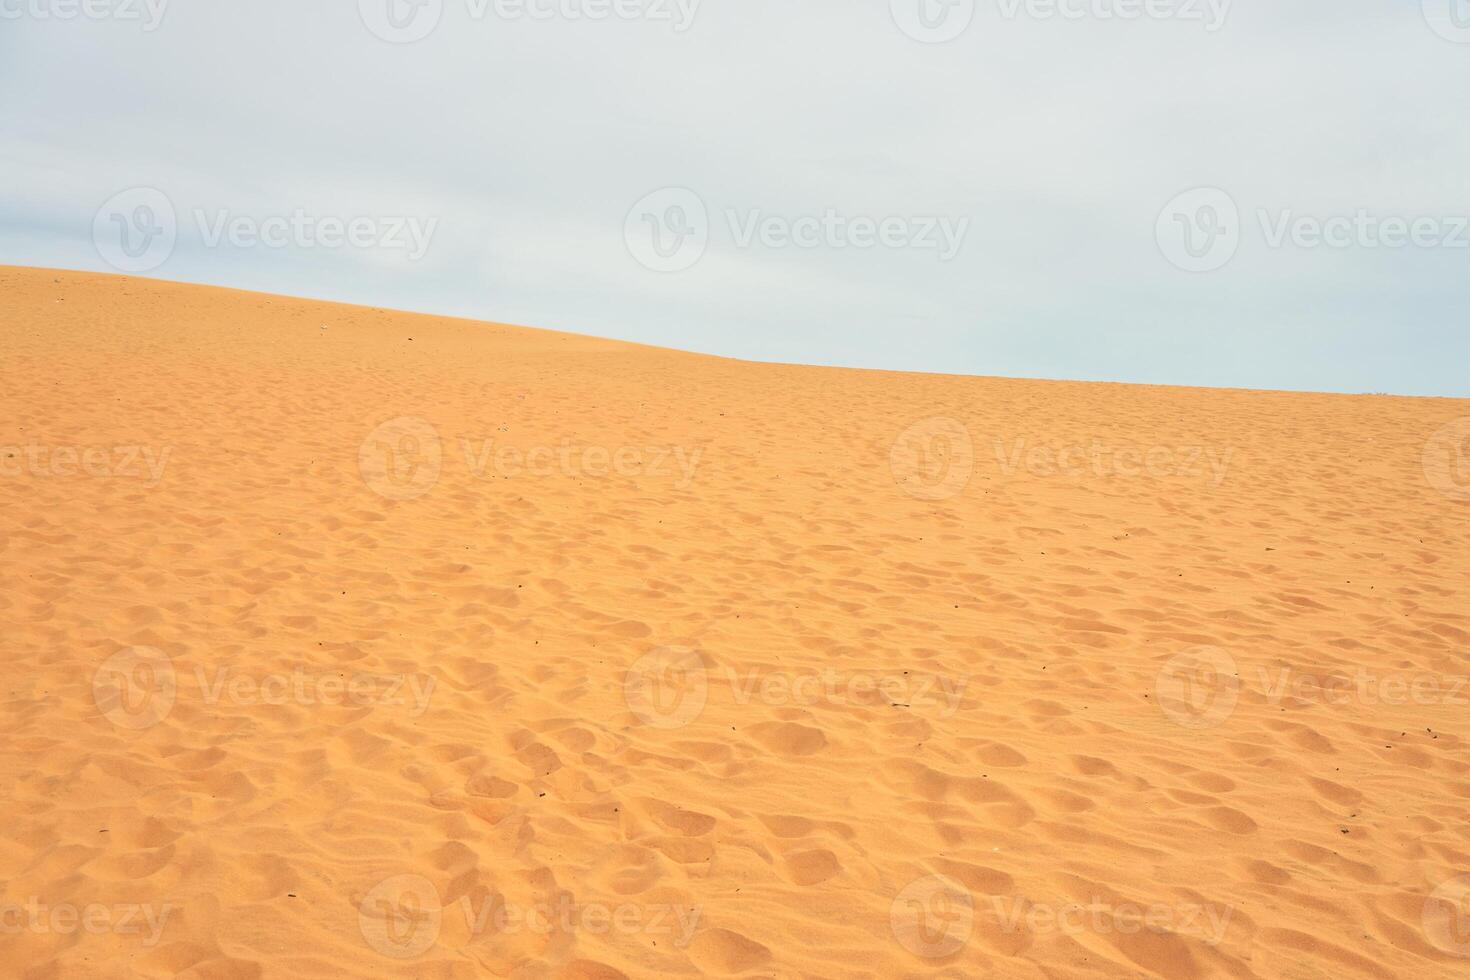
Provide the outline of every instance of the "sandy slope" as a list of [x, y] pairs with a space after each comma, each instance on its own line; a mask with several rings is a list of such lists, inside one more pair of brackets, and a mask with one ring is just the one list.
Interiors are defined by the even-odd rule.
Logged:
[[22, 977], [641, 977], [661, 975], [864, 977], [1446, 977], [1470, 972], [1470, 684], [1470, 421], [1470, 403], [921, 376], [750, 364], [560, 334], [105, 276], [0, 268], [0, 639], [5, 657], [0, 838], [0, 962]]

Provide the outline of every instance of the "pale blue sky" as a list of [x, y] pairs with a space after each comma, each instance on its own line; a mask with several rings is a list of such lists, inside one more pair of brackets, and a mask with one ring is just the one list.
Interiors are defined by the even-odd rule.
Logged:
[[[946, 44], [914, 37], [916, 0], [616, 0], [630, 16], [593, 20], [572, 0], [526, 0], [551, 15], [535, 19], [500, 0], [432, 0], [418, 12], [403, 0], [253, 0], [248, 4], [90, 0], [108, 16], [57, 19], [68, 0], [0, 0], [0, 264], [111, 270], [93, 234], [137, 213], [127, 196], [119, 220], [98, 209], [130, 187], [160, 190], [175, 211], [176, 244], [146, 275], [537, 325], [755, 359], [973, 374], [1470, 396], [1470, 246], [1470, 230], [1457, 230], [1470, 212], [1470, 6], [1465, 0], [1236, 0], [1160, 0], [1175, 16], [1125, 21], [1104, 16], [1119, 0], [1062, 0], [1077, 17], [1047, 16], [1043, 0], [980, 0], [970, 25]], [[1210, 272], [1185, 272], [1171, 260], [1169, 203], [1192, 188], [1219, 188], [1238, 209], [1228, 262]], [[682, 272], [648, 269], [631, 239], [646, 213], [672, 221], [665, 197], [646, 210], [633, 205], [663, 187], [693, 190], [708, 215], [704, 253]], [[312, 247], [293, 231], [282, 248], [210, 236], [222, 219], [257, 226], [300, 213], [310, 220], [370, 218], [359, 246]], [[780, 229], [830, 211], [844, 221], [898, 219], [891, 244], [844, 248], [824, 232], [813, 248], [782, 244]], [[1353, 231], [1342, 247], [1312, 244], [1311, 223], [1356, 216], [1420, 223], [1422, 243], [1391, 247], [1377, 231]], [[922, 245], [931, 218], [965, 229], [952, 259]], [[433, 231], [417, 259], [388, 235], [401, 217]], [[405, 25], [434, 29], [410, 44], [380, 39], [390, 1]], [[774, 218], [776, 237], [740, 239], [752, 218]], [[963, 26], [926, 1], [934, 25]], [[1284, 220], [1300, 240], [1270, 241]]]

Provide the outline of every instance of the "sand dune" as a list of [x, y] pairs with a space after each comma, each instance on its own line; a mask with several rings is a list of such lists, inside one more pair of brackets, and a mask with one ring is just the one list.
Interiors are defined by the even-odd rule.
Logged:
[[0, 268], [0, 600], [5, 658], [0, 839], [0, 958], [14, 977], [549, 977], [1426, 978], [1470, 975], [1470, 402], [927, 376], [753, 364], [543, 331], [117, 277]]

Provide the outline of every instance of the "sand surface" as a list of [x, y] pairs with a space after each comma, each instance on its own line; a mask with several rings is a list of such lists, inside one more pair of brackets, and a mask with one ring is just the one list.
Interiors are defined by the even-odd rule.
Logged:
[[753, 364], [543, 331], [109, 276], [0, 268], [0, 636], [6, 669], [0, 692], [0, 963], [20, 977], [1128, 977], [1432, 978], [1470, 972], [1470, 402], [1000, 380]]

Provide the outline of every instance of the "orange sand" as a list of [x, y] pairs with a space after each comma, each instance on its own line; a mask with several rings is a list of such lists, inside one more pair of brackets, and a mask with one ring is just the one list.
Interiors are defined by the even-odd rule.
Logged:
[[0, 850], [0, 963], [18, 977], [1239, 977], [1442, 977], [1470, 975], [1470, 591], [1470, 402], [946, 377], [754, 364], [542, 331], [117, 277], [0, 267], [0, 602], [5, 662]]

